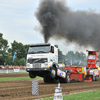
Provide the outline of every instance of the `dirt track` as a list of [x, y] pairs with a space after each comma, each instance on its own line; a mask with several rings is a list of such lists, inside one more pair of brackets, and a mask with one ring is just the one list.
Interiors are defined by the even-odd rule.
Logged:
[[19, 74], [15, 73], [17, 74], [0, 74], [0, 78], [5, 77], [20, 77], [29, 76], [28, 73], [19, 73], [21, 74], [17, 73]]
[[[34, 100], [32, 99], [37, 98], [37, 96], [33, 96], [31, 90], [32, 92], [32, 80], [28, 81], [14, 81], [4, 82], [0, 82], [0, 100]], [[68, 83], [70, 84], [62, 83], [61, 86], [63, 91], [62, 93], [64, 94], [68, 94], [78, 92], [86, 91], [91, 90], [100, 89], [100, 77], [98, 81], [90, 82], [86, 82], [82, 83], [80, 82]], [[56, 83], [50, 84], [46, 84], [42, 81], [44, 80], [39, 80], [39, 96], [40, 98], [54, 96], [54, 87], [57, 87], [58, 84]], [[13, 76], [14, 78], [14, 75]]]

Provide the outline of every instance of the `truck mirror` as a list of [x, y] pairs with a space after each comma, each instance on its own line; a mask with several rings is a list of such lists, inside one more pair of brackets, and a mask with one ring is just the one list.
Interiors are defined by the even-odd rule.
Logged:
[[51, 48], [50, 52], [54, 53], [54, 47], [52, 45]]

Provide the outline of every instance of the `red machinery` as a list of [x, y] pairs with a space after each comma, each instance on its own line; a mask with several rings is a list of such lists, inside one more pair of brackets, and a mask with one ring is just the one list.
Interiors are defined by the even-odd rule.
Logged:
[[70, 79], [72, 80], [73, 79], [81, 81], [93, 81], [91, 80], [96, 81], [97, 81], [100, 73], [99, 72], [98, 68], [96, 67], [97, 59], [97, 52], [99, 51], [88, 51], [87, 62], [87, 66], [65, 66], [65, 70], [69, 71], [70, 69]]
[[95, 53], [99, 51], [88, 51], [87, 62], [87, 68], [91, 68], [98, 69], [96, 68], [97, 58], [97, 53]]

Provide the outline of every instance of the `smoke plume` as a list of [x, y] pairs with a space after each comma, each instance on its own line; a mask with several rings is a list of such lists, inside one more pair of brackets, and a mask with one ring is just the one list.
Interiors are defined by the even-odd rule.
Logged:
[[79, 44], [81, 46], [90, 46], [96, 49], [98, 49], [100, 50], [100, 17], [100, 13], [97, 13], [93, 11], [85, 11], [79, 10], [75, 11], [71, 9], [71, 8], [66, 5], [66, 1], [64, 0], [40, 0], [40, 3], [38, 8], [35, 14], [38, 20], [39, 21], [42, 28], [42, 29], [41, 33], [43, 34], [45, 42], [48, 42], [50, 38], [61, 39], [65, 39], [67, 41]]

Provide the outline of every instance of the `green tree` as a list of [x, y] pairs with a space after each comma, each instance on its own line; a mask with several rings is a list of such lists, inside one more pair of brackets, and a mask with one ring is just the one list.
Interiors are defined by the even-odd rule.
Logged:
[[27, 47], [29, 46], [27, 45], [23, 45], [22, 43], [18, 43], [18, 42], [14, 40], [12, 44], [11, 42], [11, 49], [10, 47], [8, 51], [9, 53], [9, 54], [13, 56], [15, 52], [17, 57], [19, 59], [21, 59], [26, 57], [26, 56], [25, 52]]
[[13, 57], [9, 56], [7, 56], [6, 61], [6, 65], [14, 65], [12, 61], [13, 61]]
[[[27, 45], [23, 45], [23, 44], [19, 42], [18, 44], [18, 42], [14, 40], [12, 44], [11, 42], [11, 48], [8, 49], [9, 56], [13, 58], [15, 52], [16, 54], [16, 55], [14, 63], [11, 64], [14, 65], [25, 65], [26, 63], [26, 58], [25, 60], [26, 56], [26, 53], [25, 55], [26, 49], [26, 48], [30, 47]], [[12, 62], [12, 61], [11, 60], [11, 62]]]
[[70, 65], [71, 63], [70, 64], [71, 60], [73, 62], [74, 57], [75, 59], [75, 55], [73, 51], [68, 51], [68, 53], [66, 55], [67, 64]]
[[82, 52], [75, 51], [77, 52], [74, 53], [73, 51], [70, 51], [66, 54], [67, 64], [70, 65], [72, 61], [72, 65], [79, 66], [80, 64], [85, 65], [86, 65], [86, 55]]
[[8, 45], [8, 41], [7, 40], [3, 38], [3, 34], [1, 32], [0, 35], [0, 66], [2, 64], [3, 65], [6, 60], [8, 47], [10, 47]]

